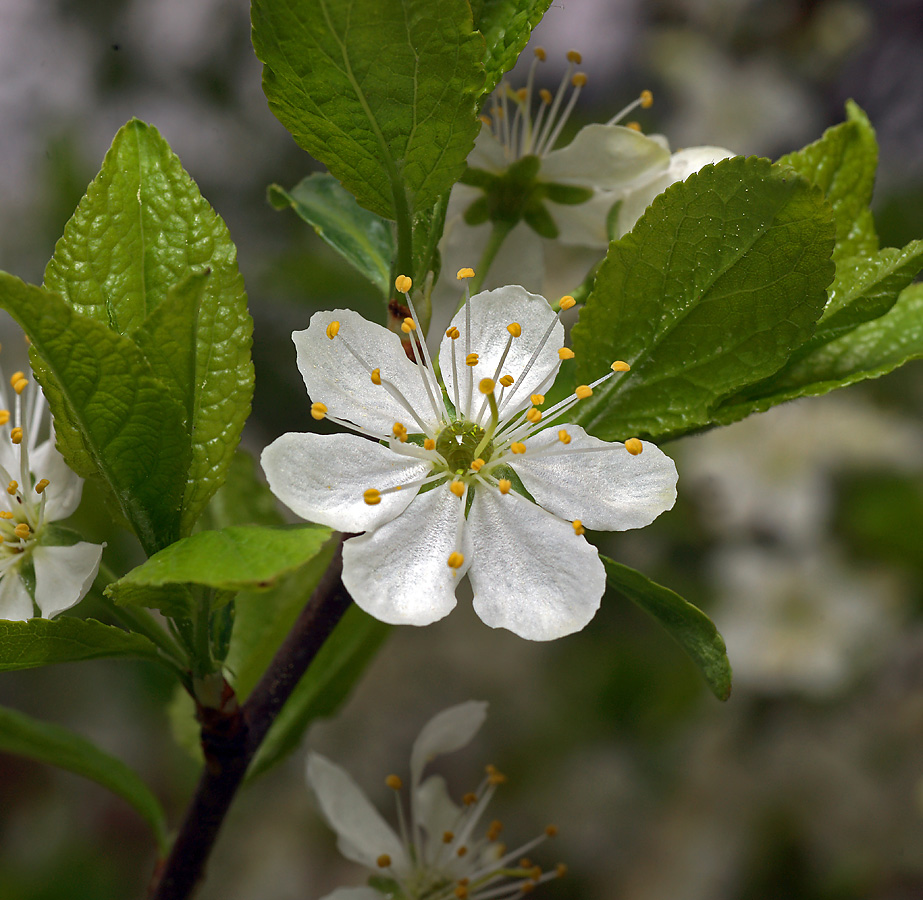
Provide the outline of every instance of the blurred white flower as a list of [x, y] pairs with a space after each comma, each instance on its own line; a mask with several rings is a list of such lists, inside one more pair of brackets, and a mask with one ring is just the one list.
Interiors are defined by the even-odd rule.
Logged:
[[424, 726], [414, 744], [410, 762], [409, 811], [405, 811], [403, 780], [397, 775], [389, 775], [385, 783], [396, 794], [398, 830], [391, 828], [346, 771], [316, 752], [309, 755], [306, 775], [325, 817], [338, 836], [338, 846], [343, 855], [371, 870], [370, 887], [338, 888], [324, 900], [381, 900], [382, 895], [410, 900], [479, 900], [522, 896], [544, 882], [564, 874], [563, 866], [544, 872], [523, 856], [557, 832], [553, 826], [528, 843], [509, 852], [498, 840], [503, 826], [497, 819], [482, 826], [485, 811], [498, 785], [506, 779], [494, 766], [486, 766], [486, 773], [476, 790], [463, 796], [460, 806], [451, 799], [444, 779], [435, 775], [423, 778], [424, 769], [435, 757], [458, 750], [470, 742], [486, 718], [487, 703], [468, 701], [440, 712]]

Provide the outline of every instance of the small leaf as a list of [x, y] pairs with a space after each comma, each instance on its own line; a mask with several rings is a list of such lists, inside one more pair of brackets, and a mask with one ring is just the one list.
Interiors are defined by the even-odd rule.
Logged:
[[704, 168], [659, 196], [630, 233], [611, 245], [573, 333], [578, 382], [587, 383], [606, 374], [613, 360], [627, 360], [632, 370], [609, 379], [577, 407], [576, 421], [597, 436], [608, 440], [640, 435], [661, 439], [704, 427], [722, 398], [777, 371], [798, 347], [810, 338], [826, 301], [826, 288], [835, 273], [830, 257], [833, 241], [832, 215], [819, 190], [791, 171], [770, 166], [767, 160], [737, 157]]
[[12, 671], [35, 668], [56, 663], [71, 662], [110, 657], [131, 657], [152, 660], [159, 659], [156, 646], [146, 637], [89, 619], [66, 616], [51, 620], [36, 618], [26, 621], [0, 621], [0, 671]]
[[732, 671], [726, 653], [725, 642], [707, 615], [674, 592], [650, 580], [641, 573], [605, 557], [601, 557], [607, 573], [607, 587], [621, 593], [658, 621], [683, 648], [700, 670], [713, 694], [721, 701], [727, 700], [731, 692]]
[[483, 34], [486, 40], [486, 54], [484, 60], [486, 75], [484, 93], [492, 92], [506, 72], [512, 69], [529, 40], [532, 30], [540, 21], [551, 4], [551, 0], [471, 0], [475, 28]]
[[387, 297], [391, 289], [390, 279], [391, 263], [395, 251], [391, 224], [379, 216], [360, 207], [353, 196], [343, 188], [335, 178], [326, 174], [316, 173], [305, 178], [288, 193], [278, 185], [270, 185], [268, 192], [270, 203], [277, 209], [291, 208], [306, 222], [314, 228], [319, 237], [336, 250]]
[[154, 795], [138, 775], [120, 760], [103, 751], [84, 738], [60, 726], [38, 721], [19, 712], [0, 707], [0, 751], [26, 757], [73, 772], [97, 783], [128, 802], [151, 827], [162, 855], [168, 850], [165, 813]]

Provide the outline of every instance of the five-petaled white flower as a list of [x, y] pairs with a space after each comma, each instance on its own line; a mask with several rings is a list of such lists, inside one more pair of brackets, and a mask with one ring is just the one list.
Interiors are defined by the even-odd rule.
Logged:
[[11, 411], [0, 374], [0, 476], [6, 484], [0, 499], [0, 619], [25, 620], [32, 618], [36, 604], [42, 616], [49, 618], [73, 606], [83, 598], [97, 575], [103, 547], [86, 541], [64, 545], [48, 543], [49, 534], [48, 523], [65, 518], [75, 511], [80, 501], [83, 482], [66, 464], [54, 445], [53, 427], [47, 440], [37, 443], [47, 408], [44, 396], [38, 387], [33, 388], [23, 372], [17, 372], [9, 379], [13, 391]]
[[325, 818], [338, 835], [338, 846], [343, 855], [373, 871], [369, 887], [338, 888], [323, 900], [382, 900], [382, 895], [409, 900], [505, 900], [530, 893], [536, 885], [565, 874], [563, 864], [545, 872], [524, 856], [557, 831], [549, 825], [542, 835], [510, 852], [498, 842], [503, 824], [496, 820], [482, 826], [485, 809], [504, 776], [493, 766], [487, 766], [485, 776], [476, 790], [465, 795], [460, 806], [450, 798], [444, 778], [433, 774], [423, 779], [424, 768], [436, 757], [467, 746], [485, 719], [487, 703], [468, 701], [440, 712], [424, 726], [414, 744], [410, 764], [409, 817], [402, 804], [403, 780], [397, 775], [388, 776], [385, 783], [396, 793], [399, 828], [394, 831], [344, 770], [316, 752], [310, 754], [307, 767], [308, 782], [316, 794]]
[[[563, 361], [574, 353], [563, 345], [564, 327], [545, 299], [514, 285], [469, 297], [442, 338], [440, 384], [420, 333], [409, 292], [405, 295], [412, 314], [402, 325], [416, 362], [408, 359], [399, 336], [349, 310], [315, 313], [307, 330], [293, 333], [299, 366], [317, 419], [326, 417], [362, 435], [283, 434], [263, 451], [262, 464], [273, 493], [298, 515], [345, 532], [366, 532], [344, 542], [343, 581], [358, 606], [389, 623], [426, 625], [446, 616], [456, 604], [455, 589], [466, 572], [472, 584], [474, 608], [484, 622], [534, 640], [553, 639], [582, 629], [596, 612], [605, 588], [605, 573], [596, 548], [583, 537], [584, 529], [621, 530], [645, 526], [675, 503], [676, 470], [672, 461], [652, 444], [631, 438], [624, 443], [607, 443], [562, 420], [576, 404], [609, 378], [624, 377], [630, 366], [618, 360], [605, 375], [545, 410], [542, 405]], [[410, 279], [399, 275], [397, 289], [410, 292]]]

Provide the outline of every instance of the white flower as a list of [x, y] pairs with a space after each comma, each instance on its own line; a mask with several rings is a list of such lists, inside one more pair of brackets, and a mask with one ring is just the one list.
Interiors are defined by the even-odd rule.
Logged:
[[7, 486], [0, 494], [0, 585], [0, 620], [26, 620], [33, 617], [35, 603], [43, 616], [49, 618], [75, 605], [86, 594], [97, 574], [103, 547], [83, 541], [67, 545], [50, 544], [48, 523], [68, 517], [79, 505], [83, 481], [70, 470], [54, 446], [53, 431], [45, 441], [37, 443], [47, 408], [44, 396], [38, 387], [31, 389], [23, 372], [16, 372], [10, 380], [13, 391], [12, 412], [0, 377], [0, 476]]
[[[298, 515], [345, 532], [367, 532], [344, 543], [343, 581], [358, 606], [389, 623], [427, 625], [447, 615], [456, 604], [455, 589], [466, 572], [472, 584], [474, 609], [485, 623], [537, 641], [557, 638], [583, 628], [595, 613], [605, 588], [605, 573], [596, 549], [583, 536], [584, 529], [621, 530], [646, 526], [675, 502], [676, 469], [656, 446], [631, 438], [625, 443], [606, 443], [561, 420], [577, 402], [610, 377], [624, 377], [629, 365], [619, 361], [601, 378], [543, 411], [545, 398], [569, 349], [563, 348], [564, 328], [546, 300], [515, 285], [469, 297], [443, 338], [439, 356], [443, 381], [439, 382], [413, 315], [402, 326], [417, 363], [408, 359], [399, 336], [349, 310], [315, 313], [307, 330], [293, 333], [300, 369], [318, 419], [326, 417], [364, 436], [285, 433], [263, 451], [262, 463], [273, 493]], [[398, 288], [409, 291], [409, 278], [400, 277]]]
[[341, 854], [373, 871], [369, 887], [339, 888], [324, 900], [381, 900], [383, 894], [408, 900], [472, 900], [521, 896], [537, 885], [565, 873], [564, 866], [545, 872], [522, 857], [557, 831], [550, 825], [541, 836], [508, 853], [498, 840], [503, 825], [497, 820], [479, 828], [488, 803], [505, 777], [490, 765], [477, 790], [465, 795], [460, 806], [451, 800], [443, 777], [432, 775], [423, 780], [424, 767], [437, 756], [458, 750], [468, 744], [482, 725], [488, 704], [471, 700], [443, 711], [425, 724], [413, 746], [410, 765], [409, 817], [402, 806], [403, 779], [390, 774], [385, 783], [396, 793], [399, 829], [395, 831], [382, 817], [347, 772], [318, 753], [308, 755], [307, 778], [318, 799], [323, 814], [336, 833]]

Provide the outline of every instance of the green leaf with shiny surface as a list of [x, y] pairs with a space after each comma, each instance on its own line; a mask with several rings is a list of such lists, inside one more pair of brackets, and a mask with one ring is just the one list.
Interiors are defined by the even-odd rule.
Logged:
[[630, 233], [611, 245], [572, 335], [579, 383], [587, 383], [607, 373], [614, 359], [627, 360], [632, 371], [615, 375], [577, 406], [575, 420], [593, 434], [608, 440], [639, 436], [662, 439], [705, 427], [721, 399], [772, 374], [784, 365], [794, 350], [810, 338], [827, 299], [826, 288], [834, 276], [832, 214], [820, 191], [801, 178], [762, 159], [736, 157], [705, 168], [658, 196]]
[[631, 600], [659, 623], [683, 648], [699, 669], [713, 694], [720, 700], [726, 701], [731, 694], [732, 674], [724, 640], [709, 617], [703, 612], [671, 590], [652, 581], [636, 570], [601, 556], [607, 575], [607, 590], [615, 590]]

